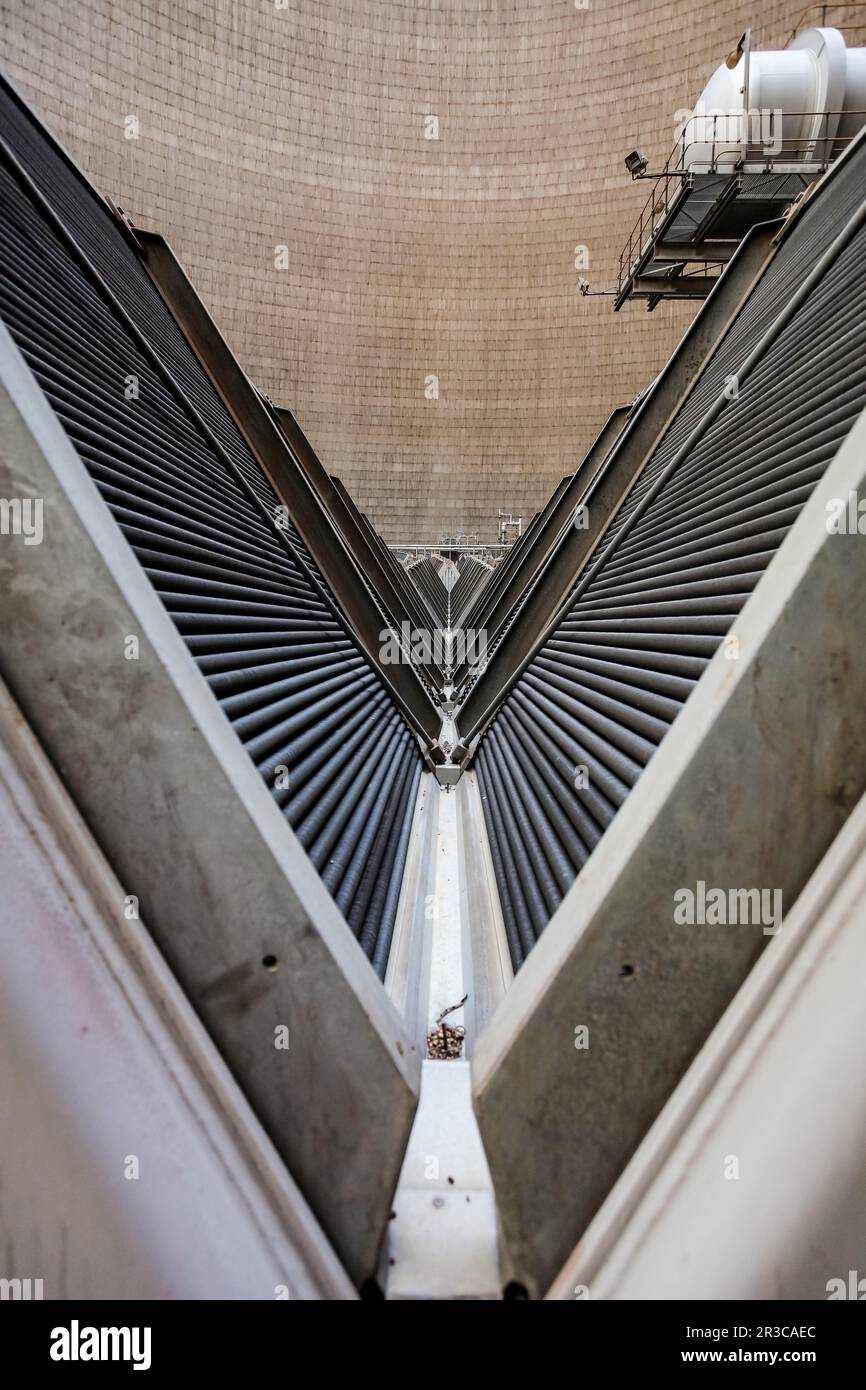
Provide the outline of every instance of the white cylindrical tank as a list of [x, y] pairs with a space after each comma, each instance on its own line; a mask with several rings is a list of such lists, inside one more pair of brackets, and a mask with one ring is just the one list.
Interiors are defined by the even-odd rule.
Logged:
[[817, 161], [823, 163], [836, 156], [863, 124], [866, 105], [866, 49], [847, 49], [841, 32], [830, 27], [805, 30], [786, 50], [744, 53], [734, 68], [723, 63], [711, 77], [683, 130], [683, 166], [694, 173], [733, 170], [740, 161], [772, 159], [773, 168]]

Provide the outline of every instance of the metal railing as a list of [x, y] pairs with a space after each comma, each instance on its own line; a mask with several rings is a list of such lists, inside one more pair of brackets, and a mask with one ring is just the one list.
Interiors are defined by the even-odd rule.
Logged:
[[454, 553], [469, 554], [482, 559], [497, 559], [513, 548], [513, 542], [480, 542], [472, 544], [447, 544], [440, 543], [407, 543], [403, 544], [389, 543], [387, 548], [396, 554], [411, 555], [421, 559], [426, 555], [444, 559]]
[[675, 197], [679, 195], [683, 186], [684, 159], [685, 147], [680, 140], [669, 155], [660, 175], [653, 184], [651, 193], [639, 216], [619, 257], [617, 289], [621, 291], [624, 284], [633, 274], [645, 252], [655, 242], [657, 229], [667, 216]]
[[834, 13], [856, 9], [866, 10], [866, 0], [842, 0], [842, 3], [829, 4], [821, 3], [813, 3], [804, 10], [791, 33], [791, 39], [795, 39], [803, 28], [812, 28], [817, 24], [824, 28], [829, 20], [832, 25], [847, 34], [856, 33], [866, 30], [866, 20], [852, 24], [845, 18], [834, 18]]
[[[854, 137], [828, 133], [830, 124], [837, 125], [842, 118], [866, 117], [866, 110], [824, 112], [786, 111], [778, 119], [818, 122], [805, 136], [773, 138], [772, 144], [750, 138], [749, 126], [765, 113], [746, 111], [691, 116], [685, 124], [681, 136], [665, 163], [619, 257], [617, 284], [618, 295], [632, 277], [655, 242], [659, 231], [693, 173], [736, 174], [747, 164], [762, 166], [750, 172], [770, 173], [782, 166], [798, 165], [810, 173], [823, 173]], [[709, 149], [709, 154], [693, 171], [686, 164], [688, 151]], [[695, 121], [700, 122], [701, 137], [686, 141], [686, 132]], [[741, 126], [744, 134], [738, 145], [731, 132]], [[721, 264], [708, 255], [703, 265]]]

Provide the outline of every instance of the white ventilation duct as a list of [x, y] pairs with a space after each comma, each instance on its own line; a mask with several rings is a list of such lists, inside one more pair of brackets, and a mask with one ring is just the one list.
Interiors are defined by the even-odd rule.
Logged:
[[683, 166], [693, 173], [733, 170], [741, 161], [767, 163], [777, 170], [786, 166], [797, 168], [814, 161], [824, 164], [837, 155], [863, 124], [866, 111], [866, 48], [847, 49], [842, 33], [832, 28], [816, 28], [803, 32], [783, 51], [751, 52], [748, 30], [735, 51], [712, 75], [683, 130]]

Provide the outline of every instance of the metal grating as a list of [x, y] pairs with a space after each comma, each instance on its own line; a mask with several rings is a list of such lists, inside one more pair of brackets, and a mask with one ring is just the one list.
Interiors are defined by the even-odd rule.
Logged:
[[451, 592], [450, 617], [451, 624], [470, 625], [470, 614], [472, 605], [477, 601], [495, 571], [482, 561], [472, 556], [465, 556], [458, 561], [459, 577]]
[[[421, 766], [418, 745], [378, 675], [369, 667], [291, 520], [280, 515], [278, 500], [111, 213], [4, 88], [0, 92], [3, 137], [10, 147], [0, 166], [0, 227], [5, 273], [0, 290], [0, 313], [239, 737], [377, 971], [384, 976]], [[94, 277], [63, 234], [65, 229], [98, 273]]]
[[437, 626], [443, 628], [447, 626], [450, 597], [450, 593], [440, 573], [441, 561], [437, 563], [427, 555], [410, 567], [407, 572], [417, 588]]
[[664, 476], [709, 406], [798, 289], [855, 210], [863, 209], [865, 147], [860, 147], [808, 207], [755, 290], [614, 521], [600, 556], [581, 580], [569, 611], [511, 691], [478, 748], [477, 767], [511, 951], [516, 966], [520, 965], [650, 759], [866, 401], [866, 230], [859, 228], [719, 415]]

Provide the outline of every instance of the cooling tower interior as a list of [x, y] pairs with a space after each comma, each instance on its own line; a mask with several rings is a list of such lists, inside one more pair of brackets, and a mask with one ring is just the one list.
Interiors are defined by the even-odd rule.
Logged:
[[[225, 1331], [269, 1301], [561, 1301], [634, 1305], [634, 1366], [698, 1359], [832, 1361], [818, 1303], [866, 1297], [866, 1110], [861, 1079], [866, 1059], [866, 644], [866, 6], [599, 0], [231, 1], [222, 5], [8, 0], [0, 13], [0, 935], [0, 1297], [52, 1306], [50, 1358], [166, 1366], [180, 1306]], [[587, 1308], [583, 1335], [612, 1335]], [[649, 1305], [681, 1311], [651, 1325]]]

